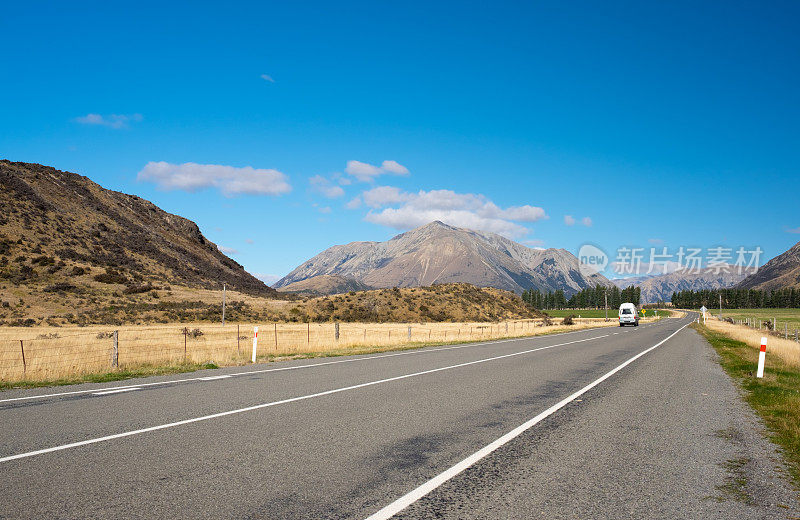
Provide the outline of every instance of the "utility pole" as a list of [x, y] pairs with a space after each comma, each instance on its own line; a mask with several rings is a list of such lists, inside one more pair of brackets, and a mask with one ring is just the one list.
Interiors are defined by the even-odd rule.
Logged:
[[223, 287], [223, 293], [222, 314], [222, 326], [224, 327], [225, 323], [225, 319], [226, 301], [226, 285], [224, 282]]

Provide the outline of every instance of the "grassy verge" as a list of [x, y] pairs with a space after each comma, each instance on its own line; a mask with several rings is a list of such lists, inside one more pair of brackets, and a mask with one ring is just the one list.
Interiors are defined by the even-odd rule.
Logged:
[[735, 340], [723, 334], [698, 324], [692, 324], [718, 352], [723, 369], [743, 388], [745, 399], [756, 412], [761, 416], [770, 432], [771, 439], [782, 448], [796, 482], [800, 483], [800, 369], [788, 365], [776, 356], [767, 355], [764, 376], [761, 380], [755, 377], [758, 355], [757, 350], [743, 342]]
[[152, 366], [142, 366], [134, 368], [102, 373], [93, 373], [52, 380], [42, 380], [0, 381], [0, 390], [7, 390], [17, 388], [34, 388], [52, 386], [59, 386], [86, 383], [99, 383], [116, 381], [148, 376], [174, 374], [197, 371], [198, 370], [219, 368], [215, 363], [185, 363], [176, 365]]
[[[417, 342], [393, 345], [356, 346], [322, 351], [299, 351], [288, 353], [265, 353], [257, 355], [257, 362], [262, 363], [292, 360], [358, 355], [418, 349], [430, 347], [497, 341], [507, 339], [520, 339], [557, 334], [577, 330], [587, 330], [603, 326], [598, 324], [598, 327], [572, 328], [566, 326], [540, 332], [530, 336], [513, 336], [462, 341]], [[86, 374], [73, 377], [49, 380], [32, 380], [0, 381], [0, 391], [14, 389], [34, 388], [50, 386], [59, 386], [86, 383], [98, 383], [116, 381], [150, 376], [183, 373], [206, 369], [220, 368], [215, 363], [183, 363], [175, 365], [144, 365], [133, 368], [107, 372]], [[240, 366], [244, 363], [226, 363], [222, 366]]]

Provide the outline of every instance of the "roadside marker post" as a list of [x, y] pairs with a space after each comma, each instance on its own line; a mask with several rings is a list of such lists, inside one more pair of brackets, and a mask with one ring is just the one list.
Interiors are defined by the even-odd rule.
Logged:
[[253, 341], [252, 358], [252, 362], [255, 363], [256, 361], [257, 345], [258, 331], [258, 327], [254, 325], [254, 336]]
[[761, 337], [761, 343], [759, 355], [757, 374], [757, 378], [763, 378], [764, 370], [766, 349], [767, 343], [767, 337]]

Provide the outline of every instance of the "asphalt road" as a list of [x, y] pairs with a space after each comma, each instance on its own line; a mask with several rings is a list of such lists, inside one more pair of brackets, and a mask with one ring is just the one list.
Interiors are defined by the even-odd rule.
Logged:
[[396, 516], [406, 518], [787, 518], [800, 517], [800, 505], [775, 448], [765, 437], [762, 427], [715, 360], [713, 350], [687, 325], [688, 317], [635, 328], [596, 329], [543, 337], [373, 355], [256, 365], [98, 385], [0, 392], [0, 517], [7, 518], [356, 518]]

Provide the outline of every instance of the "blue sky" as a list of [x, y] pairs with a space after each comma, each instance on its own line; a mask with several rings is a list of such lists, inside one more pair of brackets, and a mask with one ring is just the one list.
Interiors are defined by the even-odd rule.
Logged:
[[203, 233], [255, 274], [280, 276], [328, 246], [356, 240], [384, 240], [430, 216], [501, 232], [531, 246], [562, 247], [574, 252], [587, 241], [613, 253], [620, 246], [761, 247], [767, 260], [800, 240], [798, 193], [800, 134], [800, 38], [796, 29], [800, 7], [796, 2], [669, 2], [473, 3], [469, 2], [255, 3], [137, 3], [129, 9], [105, 3], [17, 3], [5, 6], [0, 25], [2, 80], [0, 84], [0, 157], [38, 163], [84, 174], [107, 188], [136, 194], [198, 223]]

